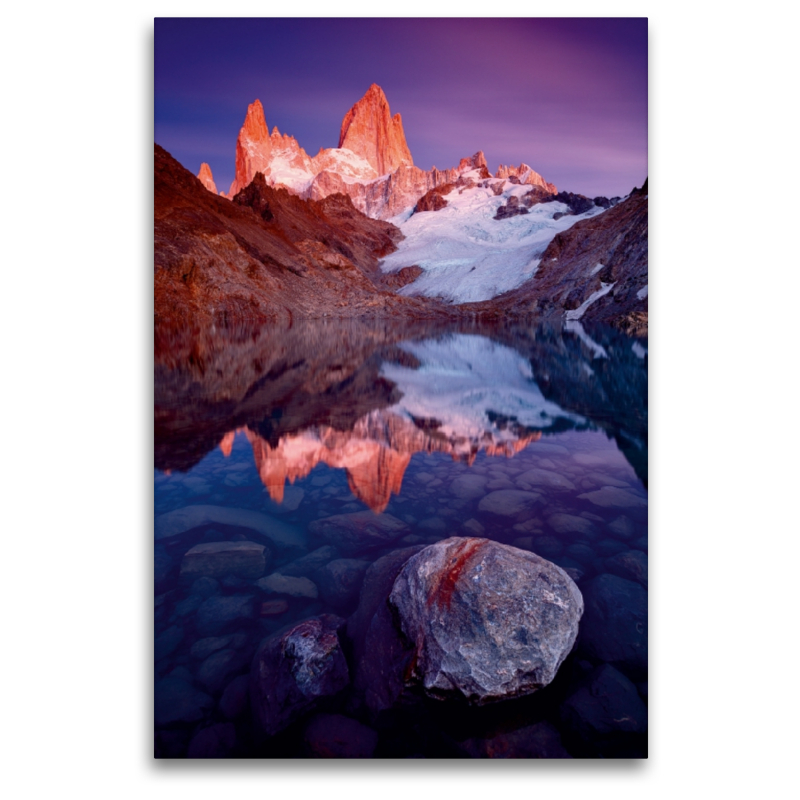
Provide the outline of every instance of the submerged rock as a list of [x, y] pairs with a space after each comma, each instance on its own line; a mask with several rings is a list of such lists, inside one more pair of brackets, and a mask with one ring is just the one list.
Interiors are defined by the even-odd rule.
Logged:
[[193, 738], [189, 744], [187, 756], [191, 758], [224, 758], [230, 756], [236, 745], [236, 734], [234, 725], [230, 723], [220, 723], [200, 730]]
[[398, 573], [411, 556], [423, 550], [423, 546], [418, 545], [391, 552], [374, 562], [367, 572], [361, 590], [358, 608], [349, 618], [347, 628], [348, 638], [353, 642], [353, 657], [356, 665], [355, 688], [372, 712], [379, 712], [391, 707], [404, 690], [404, 676], [410, 663], [411, 653], [396, 628], [387, 600]]
[[160, 725], [165, 725], [175, 722], [193, 722], [202, 719], [204, 713], [213, 706], [213, 701], [210, 696], [194, 688], [191, 684], [184, 680], [176, 677], [168, 677], [156, 682], [154, 691], [155, 697], [155, 724]]
[[643, 735], [647, 727], [647, 709], [633, 683], [610, 665], [604, 664], [596, 669], [590, 676], [586, 684], [571, 695], [563, 704], [560, 711], [562, 724], [571, 737], [580, 741], [588, 750], [587, 754], [615, 755], [622, 748], [638, 745], [644, 749]]
[[502, 731], [488, 738], [467, 740], [460, 745], [472, 758], [499, 758], [503, 759], [524, 758], [542, 759], [573, 758], [563, 746], [559, 732], [550, 724], [545, 721], [511, 731]]
[[281, 575], [296, 577], [311, 576], [311, 574], [339, 556], [337, 549], [329, 545], [326, 545], [315, 550], [302, 557], [295, 560], [287, 564], [280, 566], [279, 570]]
[[232, 595], [224, 597], [213, 596], [205, 600], [198, 609], [194, 625], [201, 636], [214, 636], [230, 625], [253, 617], [253, 595]]
[[638, 582], [646, 589], [648, 585], [648, 558], [647, 554], [637, 550], [629, 550], [615, 555], [606, 559], [605, 564], [607, 571], [625, 579]]
[[600, 507], [623, 508], [647, 507], [647, 499], [636, 493], [630, 490], [611, 486], [605, 486], [598, 490], [578, 495], [578, 499], [584, 499]]
[[339, 641], [338, 631], [344, 624], [344, 620], [333, 615], [324, 614], [301, 622], [282, 634], [269, 638], [259, 647], [252, 664], [250, 678], [250, 698], [254, 717], [264, 732], [269, 735], [275, 735], [315, 706], [320, 700], [338, 693], [349, 683], [348, 667]]
[[358, 599], [360, 589], [366, 572], [370, 565], [369, 561], [350, 559], [338, 559], [331, 562], [317, 572], [316, 576], [321, 598], [328, 604], [338, 611], [345, 611], [354, 607]]
[[453, 537], [428, 547], [410, 558], [399, 572], [389, 598], [404, 636], [410, 642], [413, 654], [407, 681], [418, 680], [428, 695], [439, 699], [459, 694], [475, 704], [530, 694], [550, 683], [575, 642], [584, 602], [576, 585], [562, 569], [534, 554], [486, 539]]
[[586, 608], [580, 648], [593, 660], [607, 662], [637, 679], [645, 677], [647, 672], [647, 592], [640, 584], [609, 574], [603, 574], [584, 585]]
[[282, 594], [294, 597], [303, 597], [313, 599], [317, 598], [318, 594], [317, 586], [310, 579], [303, 577], [290, 577], [276, 572], [257, 581], [255, 585], [261, 590], [267, 594]]
[[308, 527], [309, 532], [328, 541], [344, 553], [351, 554], [373, 547], [379, 547], [396, 540], [410, 532], [406, 523], [387, 513], [377, 514], [370, 511], [336, 515], [312, 522]]
[[217, 578], [230, 575], [253, 579], [263, 575], [266, 565], [265, 546], [249, 541], [227, 541], [200, 544], [192, 548], [185, 554], [181, 566], [181, 576], [192, 578], [206, 577]]
[[518, 522], [529, 517], [532, 511], [543, 499], [542, 495], [538, 493], [518, 490], [496, 490], [485, 496], [479, 503], [478, 510], [485, 515], [507, 521]]

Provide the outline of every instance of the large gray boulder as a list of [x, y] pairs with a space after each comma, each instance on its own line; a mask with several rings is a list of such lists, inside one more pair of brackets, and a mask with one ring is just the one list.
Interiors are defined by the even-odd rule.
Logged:
[[549, 684], [574, 645], [584, 605], [580, 590], [562, 569], [535, 554], [485, 539], [454, 537], [427, 547], [407, 560], [396, 579], [388, 599], [403, 635], [413, 650], [406, 681], [420, 682], [427, 695], [438, 698], [460, 695], [476, 705], [529, 694]]
[[266, 734], [275, 735], [295, 721], [325, 698], [336, 694], [349, 684], [348, 668], [339, 640], [338, 631], [345, 623], [341, 617], [325, 614], [301, 622], [282, 634], [277, 634], [264, 641], [257, 651], [252, 664], [250, 676], [250, 698], [254, 717]]

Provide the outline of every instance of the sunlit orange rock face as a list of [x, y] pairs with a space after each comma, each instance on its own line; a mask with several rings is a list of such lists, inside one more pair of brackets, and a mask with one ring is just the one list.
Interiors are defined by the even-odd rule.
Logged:
[[292, 483], [307, 476], [321, 462], [333, 468], [346, 469], [349, 487], [355, 496], [376, 513], [384, 512], [393, 494], [400, 493], [405, 472], [413, 455], [419, 452], [444, 452], [459, 460], [472, 464], [478, 452], [482, 450], [489, 455], [510, 457], [541, 437], [539, 432], [510, 441], [495, 442], [490, 439], [472, 443], [463, 437], [447, 437], [435, 431], [424, 431], [407, 419], [387, 410], [370, 412], [358, 421], [352, 431], [339, 431], [325, 425], [283, 438], [273, 447], [255, 432], [246, 428], [245, 433], [252, 448], [257, 471], [272, 500], [279, 503], [283, 500], [286, 481]]
[[200, 170], [197, 177], [210, 192], [217, 194], [217, 188], [213, 178], [212, 172], [210, 166], [204, 162], [201, 165]]
[[[388, 101], [381, 87], [373, 83], [366, 93], [345, 115], [341, 125], [338, 148], [322, 149], [311, 158], [292, 136], [280, 133], [276, 127], [269, 133], [261, 101], [255, 100], [249, 107], [237, 140], [235, 178], [226, 197], [232, 198], [251, 183], [258, 171], [262, 173], [269, 186], [282, 187], [305, 199], [319, 200], [337, 193], [349, 195], [356, 209], [373, 218], [386, 220], [414, 206], [419, 199], [432, 189], [455, 181], [466, 172], [479, 168], [481, 178], [489, 178], [486, 160], [482, 151], [460, 161], [458, 167], [441, 170], [434, 167], [426, 171], [414, 165], [405, 137], [400, 114], [391, 115]], [[556, 188], [523, 163], [520, 167], [500, 167], [497, 177], [517, 177], [521, 181], [555, 194]]]
[[400, 113], [392, 117], [387, 99], [382, 89], [376, 84], [372, 84], [366, 93], [347, 113], [342, 121], [338, 147], [348, 149], [367, 160], [380, 176], [386, 174], [404, 165], [413, 166], [413, 160], [405, 139]]

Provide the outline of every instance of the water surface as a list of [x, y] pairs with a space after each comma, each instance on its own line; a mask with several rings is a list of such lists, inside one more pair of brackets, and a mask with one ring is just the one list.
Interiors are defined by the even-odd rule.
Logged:
[[[645, 725], [613, 721], [628, 707], [633, 718], [647, 701], [646, 671], [638, 664], [614, 662], [612, 682], [598, 672], [606, 662], [580, 643], [598, 623], [584, 617], [578, 642], [552, 684], [531, 697], [477, 710], [422, 699], [401, 712], [374, 719], [347, 692], [270, 740], [259, 736], [252, 726], [244, 687], [254, 651], [263, 638], [309, 616], [327, 612], [346, 617], [356, 609], [360, 584], [368, 565], [395, 549], [432, 543], [451, 536], [481, 536], [532, 551], [566, 569], [582, 590], [604, 574], [647, 588], [647, 343], [604, 328], [464, 325], [452, 327], [422, 323], [406, 328], [386, 323], [318, 322], [283, 328], [239, 327], [157, 334], [155, 402], [155, 610], [156, 752], [157, 756], [307, 756], [322, 751], [315, 731], [341, 717], [356, 721], [375, 757], [643, 756], [646, 751]], [[183, 556], [199, 542], [252, 541], [266, 546], [267, 564], [262, 574], [198, 576], [187, 571]], [[392, 516], [405, 525], [397, 539], [352, 550], [315, 537], [308, 525], [330, 516], [363, 512]], [[262, 591], [254, 582], [326, 546], [327, 561], [349, 560], [345, 585], [329, 585], [316, 563], [306, 576], [317, 586], [317, 597]], [[480, 502], [491, 493], [510, 490], [539, 495], [535, 513], [486, 513]], [[199, 608], [214, 595], [242, 598], [244, 613], [226, 622], [210, 624]], [[598, 721], [581, 705], [588, 686], [610, 686]], [[191, 521], [175, 532], [172, 513], [189, 508]], [[256, 519], [273, 520], [282, 537], [277, 542]]]

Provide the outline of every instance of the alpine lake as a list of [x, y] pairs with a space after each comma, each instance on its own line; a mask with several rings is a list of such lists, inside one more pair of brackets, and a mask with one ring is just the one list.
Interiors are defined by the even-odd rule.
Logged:
[[[154, 618], [155, 756], [161, 758], [642, 758], [647, 756], [647, 555], [648, 551], [647, 342], [606, 327], [571, 322], [551, 327], [530, 322], [463, 323], [320, 320], [281, 325], [232, 325], [193, 330], [155, 331]], [[410, 678], [394, 703], [376, 708], [362, 677], [364, 604], [378, 568], [452, 536], [489, 539], [538, 556], [560, 567], [579, 588], [585, 605], [575, 643], [549, 684], [529, 694], [479, 704], [464, 696], [433, 697]], [[263, 642], [276, 641], [303, 621], [327, 619], [344, 677], [325, 693], [285, 688], [286, 674], [273, 681], [279, 724], [267, 731], [254, 711], [252, 671]]]

